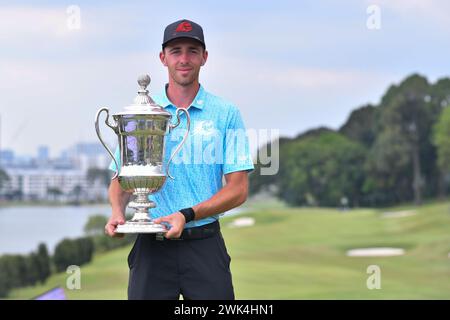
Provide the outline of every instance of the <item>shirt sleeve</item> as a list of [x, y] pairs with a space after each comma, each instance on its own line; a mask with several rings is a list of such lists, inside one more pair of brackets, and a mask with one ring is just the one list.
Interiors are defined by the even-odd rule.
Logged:
[[[121, 165], [120, 160], [120, 152], [119, 147], [117, 147], [114, 153], [115, 158], [120, 168]], [[109, 170], [116, 172], [116, 165], [114, 161], [112, 159], [111, 162], [109, 166]]]
[[250, 151], [249, 142], [243, 121], [239, 110], [234, 106], [230, 111], [227, 121], [225, 136], [223, 173], [226, 174], [238, 171], [252, 171], [254, 167]]

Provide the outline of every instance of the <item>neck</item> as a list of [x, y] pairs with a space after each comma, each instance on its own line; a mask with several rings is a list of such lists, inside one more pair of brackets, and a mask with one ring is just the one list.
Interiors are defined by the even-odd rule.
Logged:
[[191, 84], [187, 86], [183, 86], [179, 85], [170, 79], [168, 89], [167, 87], [166, 93], [169, 99], [176, 107], [181, 108], [188, 108], [191, 104], [197, 94], [199, 87], [200, 89], [198, 79]]

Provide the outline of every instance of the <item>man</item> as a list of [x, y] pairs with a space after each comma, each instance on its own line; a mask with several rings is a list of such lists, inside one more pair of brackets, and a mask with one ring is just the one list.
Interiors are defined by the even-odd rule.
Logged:
[[[130, 273], [128, 299], [178, 299], [180, 294], [186, 299], [234, 299], [234, 294], [230, 269], [230, 259], [220, 230], [219, 215], [244, 203], [248, 192], [248, 172], [253, 169], [247, 139], [236, 143], [237, 132], [245, 129], [238, 109], [230, 103], [207, 92], [199, 82], [199, 70], [206, 63], [208, 56], [201, 26], [189, 20], [181, 20], [168, 25], [165, 29], [160, 57], [162, 63], [168, 70], [169, 82], [161, 95], [152, 98], [174, 116], [177, 108], [187, 108], [191, 118], [191, 129], [187, 140], [180, 153], [182, 160], [171, 165], [171, 173], [176, 180], [167, 179], [162, 189], [150, 197], [158, 206], [149, 211], [155, 223], [167, 223], [170, 227], [164, 238], [151, 234], [139, 234], [128, 258]], [[112, 215], [105, 229], [109, 236], [119, 236], [115, 232], [117, 225], [124, 223], [124, 212], [131, 195], [121, 190], [118, 180], [113, 179], [109, 189], [109, 195], [112, 208]], [[166, 161], [179, 142], [181, 127], [186, 129], [186, 119], [182, 116], [181, 125], [166, 136]], [[222, 185], [223, 175], [227, 184]], [[110, 168], [114, 171], [113, 163]]]

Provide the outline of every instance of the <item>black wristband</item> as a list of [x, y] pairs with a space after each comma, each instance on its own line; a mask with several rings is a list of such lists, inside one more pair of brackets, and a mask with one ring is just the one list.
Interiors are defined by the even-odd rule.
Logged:
[[184, 215], [186, 223], [190, 222], [191, 221], [195, 220], [195, 213], [193, 209], [194, 208], [185, 208], [178, 211], [180, 212]]

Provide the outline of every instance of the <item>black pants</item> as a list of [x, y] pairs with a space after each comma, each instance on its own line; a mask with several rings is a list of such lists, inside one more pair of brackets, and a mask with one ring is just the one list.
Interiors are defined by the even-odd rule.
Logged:
[[215, 235], [202, 239], [180, 240], [157, 240], [154, 235], [139, 234], [133, 247], [128, 257], [128, 263], [130, 270], [128, 290], [128, 299], [179, 299], [180, 293], [185, 300], [198, 299], [233, 300], [234, 296], [230, 266], [231, 259], [227, 252], [222, 234], [218, 231]]

